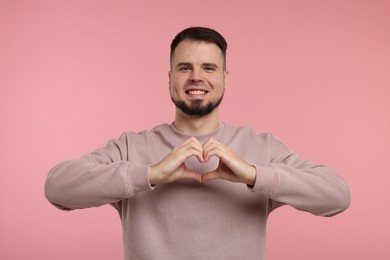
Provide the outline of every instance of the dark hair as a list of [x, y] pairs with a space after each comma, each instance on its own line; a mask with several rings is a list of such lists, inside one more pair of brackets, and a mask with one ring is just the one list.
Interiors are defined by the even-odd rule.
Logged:
[[185, 29], [176, 35], [171, 44], [170, 49], [170, 58], [172, 62], [174, 52], [179, 43], [184, 40], [201, 41], [212, 43], [216, 44], [220, 49], [222, 53], [224, 62], [224, 68], [226, 68], [226, 57], [227, 43], [221, 34], [214, 30], [209, 28], [203, 27], [190, 27]]

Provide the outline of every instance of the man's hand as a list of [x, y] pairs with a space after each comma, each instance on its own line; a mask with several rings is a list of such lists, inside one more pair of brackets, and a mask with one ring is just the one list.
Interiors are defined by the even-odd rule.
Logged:
[[[150, 184], [167, 183], [182, 179], [194, 179], [200, 182], [206, 182], [215, 179], [221, 179], [232, 182], [239, 182], [253, 186], [256, 178], [256, 168], [244, 161], [226, 146], [212, 139], [202, 146], [196, 138], [192, 137], [171, 151], [165, 158], [155, 165], [149, 167], [148, 174]], [[219, 159], [219, 165], [216, 169], [203, 175], [186, 167], [184, 163], [190, 156], [196, 156], [201, 163], [209, 161], [212, 156], [217, 156]]]
[[149, 181], [152, 185], [160, 183], [168, 183], [173, 182], [177, 180], [184, 179], [194, 179], [200, 182], [202, 181], [202, 177], [200, 173], [191, 170], [186, 167], [184, 163], [188, 158], [192, 156], [196, 156], [200, 162], [204, 162], [203, 155], [203, 150], [202, 146], [196, 138], [192, 137], [186, 141], [182, 144], [175, 148], [162, 160], [157, 164], [149, 167], [148, 172]]
[[220, 161], [218, 166], [216, 170], [207, 173], [202, 176], [202, 182], [204, 182], [215, 179], [221, 179], [226, 180], [232, 182], [240, 182], [252, 186], [255, 184], [256, 176], [256, 171], [255, 167], [249, 164], [243, 160], [232, 151], [226, 146], [218, 142], [211, 138], [203, 147], [203, 157], [205, 162], [210, 160], [211, 156], [217, 156]]

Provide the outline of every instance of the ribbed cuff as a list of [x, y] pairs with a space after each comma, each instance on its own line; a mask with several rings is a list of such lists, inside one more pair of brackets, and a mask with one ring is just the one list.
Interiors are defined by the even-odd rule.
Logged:
[[270, 165], [266, 167], [262, 166], [254, 165], [256, 169], [256, 179], [255, 183], [253, 187], [247, 187], [253, 192], [259, 192], [270, 198], [272, 198], [274, 192], [278, 183], [279, 177], [279, 176], [276, 170]]
[[127, 190], [130, 196], [131, 197], [135, 195], [140, 192], [144, 191], [153, 190], [154, 188], [150, 183], [148, 177], [147, 171], [149, 166], [141, 166], [143, 167], [130, 168], [128, 169], [126, 178]]

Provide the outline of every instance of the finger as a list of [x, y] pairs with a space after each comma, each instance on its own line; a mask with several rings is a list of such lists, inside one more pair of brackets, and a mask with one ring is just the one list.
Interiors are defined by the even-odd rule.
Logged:
[[[218, 142], [211, 138], [203, 145], [203, 156], [205, 161], [209, 161], [210, 157], [213, 155], [215, 155], [215, 152], [214, 150], [218, 148]], [[214, 152], [212, 152], [213, 150]]]
[[191, 150], [192, 154], [190, 154], [198, 158], [199, 162], [203, 163], [204, 162], [203, 153], [204, 152], [200, 152], [196, 150], [193, 149]]
[[172, 156], [180, 158], [180, 162], [182, 163], [189, 157], [193, 155], [197, 157], [202, 163], [203, 161], [203, 149], [200, 143], [194, 138], [190, 138], [181, 145], [174, 149]]
[[199, 162], [204, 163], [205, 161], [203, 157], [203, 154], [202, 153], [197, 156], [197, 157], [199, 161]]
[[199, 154], [197, 154], [197, 157], [200, 162], [204, 162], [203, 152], [203, 148], [200, 142], [195, 138], [194, 137], [195, 141], [192, 142], [193, 148], [196, 149], [197, 152], [199, 152]]
[[179, 151], [184, 150], [191, 148], [193, 148], [201, 152], [203, 150], [202, 146], [197, 139], [193, 137], [187, 140], [183, 143], [174, 149]]
[[203, 157], [206, 163], [207, 162], [208, 162], [212, 156], [217, 155], [217, 151], [216, 149], [212, 149], [208, 151], [204, 151], [203, 153]]
[[201, 182], [204, 183], [211, 180], [217, 179], [221, 178], [220, 177], [217, 171], [215, 170], [210, 172], [209, 172], [202, 175], [201, 178]]
[[213, 144], [209, 144], [203, 151], [203, 156], [205, 160], [206, 161], [211, 160], [209, 159], [213, 156], [216, 156], [223, 160], [226, 156], [226, 150], [223, 145], [216, 143], [211, 143]]
[[182, 177], [182, 179], [193, 179], [199, 182], [202, 182], [202, 175], [199, 173], [194, 171], [187, 168], [185, 168], [185, 171]]
[[156, 165], [161, 173], [166, 174], [170, 174], [172, 173], [180, 167], [187, 159], [188, 158], [192, 156], [195, 156], [202, 159], [202, 153], [195, 149], [191, 148], [183, 150], [179, 149], [172, 152]]
[[[195, 137], [191, 137], [191, 138], [187, 140], [185, 147], [194, 149], [198, 151], [202, 154], [203, 152], [203, 148], [201, 144]], [[201, 155], [200, 159], [203, 160], [203, 158]]]
[[210, 146], [216, 146], [214, 145], [218, 144], [218, 142], [212, 138], [210, 138], [203, 146], [203, 150], [208, 149], [209, 149]]
[[192, 137], [188, 139], [185, 143], [191, 143], [196, 145], [200, 147], [201, 148], [202, 148], [202, 144], [194, 137]]
[[184, 163], [189, 157], [193, 156], [197, 157], [200, 162], [203, 162], [203, 154], [197, 150], [192, 148], [190, 148], [178, 154], [177, 157], [180, 163]]

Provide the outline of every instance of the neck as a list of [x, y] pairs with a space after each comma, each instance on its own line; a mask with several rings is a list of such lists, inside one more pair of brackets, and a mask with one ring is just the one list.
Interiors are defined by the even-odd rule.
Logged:
[[175, 116], [174, 125], [176, 129], [183, 133], [194, 136], [209, 134], [217, 129], [219, 124], [219, 117], [218, 108], [216, 108], [209, 114], [201, 117], [195, 116], [189, 116], [185, 114], [180, 110], [176, 108], [176, 112]]

